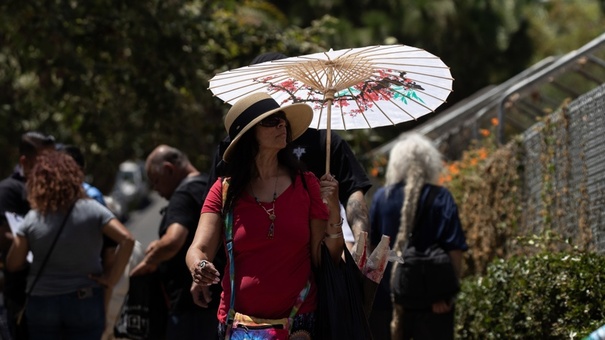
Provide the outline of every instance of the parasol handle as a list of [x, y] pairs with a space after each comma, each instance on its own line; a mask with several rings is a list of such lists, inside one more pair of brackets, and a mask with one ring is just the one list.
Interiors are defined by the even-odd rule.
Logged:
[[326, 174], [330, 174], [330, 167], [331, 145], [331, 108], [333, 100], [333, 97], [326, 95], [327, 109], [327, 113], [326, 136]]

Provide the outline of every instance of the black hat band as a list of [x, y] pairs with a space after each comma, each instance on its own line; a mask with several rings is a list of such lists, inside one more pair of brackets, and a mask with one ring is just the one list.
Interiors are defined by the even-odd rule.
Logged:
[[259, 101], [250, 106], [245, 110], [234, 120], [229, 129], [229, 135], [231, 140], [235, 139], [239, 132], [245, 127], [253, 120], [258, 117], [262, 114], [272, 110], [280, 108], [279, 104], [272, 98], [268, 98]]

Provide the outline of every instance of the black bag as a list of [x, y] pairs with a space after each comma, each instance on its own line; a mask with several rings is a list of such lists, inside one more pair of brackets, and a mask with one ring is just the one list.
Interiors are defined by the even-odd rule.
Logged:
[[402, 305], [404, 309], [429, 310], [433, 303], [442, 300], [447, 301], [454, 297], [460, 290], [459, 282], [449, 256], [438, 244], [434, 244], [423, 251], [417, 250], [414, 244], [414, 235], [416, 230], [422, 223], [438, 192], [436, 187], [430, 186], [427, 198], [422, 207], [419, 207], [414, 223], [414, 229], [408, 239], [403, 254], [404, 264], [397, 263], [396, 266], [391, 289], [395, 303]]
[[7, 318], [7, 329], [15, 340], [25, 340], [29, 339], [27, 325], [27, 321], [25, 315], [25, 308], [27, 292], [26, 293], [27, 276], [29, 272], [29, 264], [27, 268], [14, 272], [5, 272], [5, 280], [6, 284], [4, 293]]
[[402, 305], [406, 309], [430, 309], [433, 302], [443, 300], [448, 301], [456, 295], [460, 289], [459, 282], [448, 254], [441, 248], [437, 245], [433, 245], [422, 252], [418, 251], [412, 246], [407, 247], [403, 256], [404, 260], [404, 264], [397, 264], [395, 271], [395, 278], [392, 290], [395, 302]]
[[27, 318], [25, 315], [25, 306], [23, 306], [22, 309], [17, 312], [15, 324], [15, 335], [14, 333], [15, 340], [28, 340], [29, 338], [29, 334], [28, 327]]
[[316, 339], [355, 339], [364, 340], [373, 339], [368, 322], [368, 315], [365, 311], [367, 305], [371, 306], [378, 283], [372, 281], [361, 272], [354, 261], [349, 251], [345, 247], [345, 261], [341, 260], [338, 264], [334, 263], [327, 247], [322, 243], [322, 258], [321, 265], [316, 274], [316, 278], [318, 285], [318, 302], [316, 314]]
[[157, 273], [152, 274], [130, 277], [129, 284], [129, 289], [121, 308], [119, 316], [114, 327], [114, 336], [117, 338], [140, 339], [165, 339], [168, 305], [167, 297]]

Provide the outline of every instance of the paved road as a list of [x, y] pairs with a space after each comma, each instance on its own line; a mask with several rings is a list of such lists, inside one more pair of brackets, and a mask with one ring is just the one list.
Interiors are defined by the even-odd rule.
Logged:
[[130, 214], [130, 218], [126, 221], [125, 225], [131, 232], [135, 238], [137, 240], [142, 243], [145, 250], [151, 241], [158, 239], [158, 232], [159, 224], [161, 220], [160, 209], [167, 205], [167, 201], [154, 192], [150, 195], [151, 200], [150, 204], [141, 210], [135, 211]]

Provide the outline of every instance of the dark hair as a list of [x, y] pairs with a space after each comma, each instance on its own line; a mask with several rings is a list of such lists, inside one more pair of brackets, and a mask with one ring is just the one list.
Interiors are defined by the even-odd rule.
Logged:
[[81, 149], [74, 145], [57, 144], [56, 150], [63, 152], [72, 157], [79, 167], [84, 171], [85, 167], [85, 159]]
[[37, 132], [31, 131], [33, 132], [28, 132], [22, 135], [19, 145], [19, 154], [30, 158], [35, 157], [38, 153], [38, 151], [49, 148], [54, 148], [55, 141], [54, 137]]
[[[230, 178], [230, 183], [224, 207], [224, 211], [228, 211], [234, 207], [236, 201], [252, 178], [252, 176], [257, 174], [254, 161], [259, 150], [257, 141], [255, 135], [255, 129], [249, 129], [241, 138], [234, 148], [231, 156], [232, 162], [228, 163], [221, 161], [217, 167], [218, 172], [223, 173]], [[302, 171], [301, 164], [295, 159], [291, 148], [292, 134], [290, 125], [287, 123], [287, 146], [278, 152], [278, 162], [289, 170], [293, 182], [294, 184], [296, 175]], [[277, 52], [267, 52], [256, 56], [249, 64], [252, 65], [268, 61], [287, 58], [287, 55]], [[224, 150], [219, 153], [223, 154]]]
[[250, 65], [252, 65], [268, 61], [277, 60], [286, 58], [288, 57], [284, 54], [277, 52], [268, 52], [259, 55], [254, 58], [250, 63]]
[[[257, 174], [257, 170], [255, 166], [255, 158], [259, 151], [259, 146], [255, 134], [255, 129], [253, 128], [244, 133], [234, 148], [231, 157], [232, 161], [225, 164], [225, 175], [231, 178], [224, 207], [224, 211], [228, 211], [234, 207], [237, 200], [251, 180]], [[302, 170], [299, 163], [294, 157], [291, 147], [292, 135], [291, 129], [289, 124], [286, 125], [287, 135], [287, 143], [286, 147], [278, 152], [277, 156], [279, 164], [285, 166], [288, 170], [293, 183], [295, 182], [296, 177]]]

